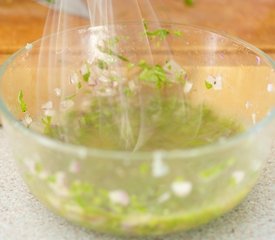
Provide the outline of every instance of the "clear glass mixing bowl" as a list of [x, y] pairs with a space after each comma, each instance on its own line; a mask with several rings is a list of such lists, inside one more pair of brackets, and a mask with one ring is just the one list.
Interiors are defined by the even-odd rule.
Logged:
[[[94, 57], [95, 42], [100, 41], [103, 27], [73, 29], [57, 35], [51, 35], [26, 46], [11, 57], [1, 68], [1, 92], [0, 109], [3, 123], [9, 137], [21, 173], [32, 193], [51, 210], [71, 221], [97, 231], [125, 235], [159, 235], [189, 229], [206, 223], [232, 209], [245, 197], [254, 185], [269, 152], [274, 131], [275, 115], [275, 66], [270, 57], [258, 49], [237, 38], [191, 26], [163, 23], [162, 28], [168, 29], [171, 34], [167, 38], [170, 53], [165, 42], [158, 42], [157, 37], [153, 39], [152, 50], [154, 61], [164, 61], [169, 54], [187, 73], [188, 81], [192, 82], [192, 90], [185, 99], [195, 104], [205, 104], [219, 114], [240, 121], [246, 130], [229, 138], [195, 148], [167, 150], [157, 149], [150, 151], [120, 151], [88, 147], [81, 145], [67, 143], [53, 139], [25, 126], [21, 120], [29, 122], [33, 121], [42, 114], [41, 105], [52, 98], [55, 106], [60, 104], [60, 99], [54, 94], [68, 96], [74, 93], [75, 88], [67, 87], [62, 89], [62, 79], [70, 78], [72, 73], [84, 60]], [[148, 47], [144, 47], [141, 37], [142, 29], [140, 24], [129, 23], [115, 26], [113, 30], [126, 41], [120, 49], [133, 60], [150, 58]], [[24, 95], [24, 100], [28, 105], [28, 116], [20, 111], [18, 94], [21, 90]], [[218, 81], [222, 80], [222, 88], [212, 89], [205, 82], [210, 76]], [[66, 41], [62, 38], [62, 34], [66, 34]], [[64, 91], [58, 93], [57, 87]], [[76, 106], [82, 103], [80, 99]]]

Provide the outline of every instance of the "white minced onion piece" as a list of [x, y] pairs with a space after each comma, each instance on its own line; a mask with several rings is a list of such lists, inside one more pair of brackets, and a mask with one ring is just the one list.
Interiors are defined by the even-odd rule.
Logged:
[[244, 177], [245, 177], [245, 173], [242, 171], [234, 171], [232, 175], [233, 178], [236, 182], [238, 184], [243, 181]]
[[90, 78], [88, 81], [88, 85], [90, 86], [94, 86], [97, 85], [97, 81], [94, 79]]
[[184, 77], [186, 75], [186, 71], [174, 60], [172, 59], [168, 61], [163, 67], [164, 70], [171, 75], [169, 79], [170, 79], [175, 82], [177, 81], [180, 76]]
[[80, 69], [81, 74], [84, 75], [90, 72], [90, 71], [87, 64], [83, 64]]
[[62, 210], [63, 208], [66, 212], [66, 216], [71, 219], [78, 221], [79, 221], [83, 220], [82, 215], [83, 215], [85, 211], [81, 206], [76, 203], [69, 202], [69, 203], [64, 204], [63, 202]]
[[88, 153], [87, 149], [83, 148], [81, 150], [80, 148], [78, 152], [77, 153], [78, 157], [82, 159], [83, 159], [87, 158], [88, 154]]
[[192, 89], [193, 85], [193, 83], [189, 81], [186, 81], [185, 85], [184, 86], [184, 92], [185, 94], [189, 93]]
[[212, 85], [213, 89], [216, 90], [221, 90], [223, 86], [222, 79], [223, 78], [219, 75], [215, 76], [209, 75], [207, 78], [206, 82]]
[[112, 81], [107, 77], [103, 76], [102, 76], [101, 75], [98, 79], [99, 81], [103, 83], [108, 83]]
[[260, 65], [261, 61], [261, 58], [258, 56], [256, 56], [256, 61], [257, 65]]
[[29, 43], [27, 43], [25, 47], [26, 50], [31, 50], [33, 47], [33, 45]]
[[62, 199], [54, 195], [50, 194], [49, 193], [46, 197], [49, 203], [57, 209], [60, 209], [63, 204], [63, 201], [61, 200]]
[[98, 89], [96, 92], [97, 96], [106, 97], [114, 96], [116, 93], [115, 89], [111, 88], [107, 88], [105, 89]]
[[78, 84], [79, 80], [78, 74], [77, 73], [73, 73], [70, 77], [70, 83], [74, 85]]
[[54, 90], [55, 94], [57, 97], [61, 96], [62, 90], [59, 88], [55, 88]]
[[189, 195], [191, 193], [192, 189], [192, 183], [187, 181], [176, 181], [171, 184], [171, 189], [174, 194], [179, 197], [185, 197]]
[[248, 101], [246, 101], [245, 106], [246, 109], [250, 109], [248, 108], [252, 107], [252, 103]]
[[43, 170], [38, 170], [37, 168], [37, 164], [41, 164], [36, 160], [27, 159], [24, 161], [25, 165], [31, 174], [36, 176], [40, 179], [45, 180], [49, 175], [47, 171]]
[[53, 117], [55, 115], [55, 111], [51, 109], [48, 109], [44, 110], [44, 115], [46, 116]]
[[262, 166], [262, 162], [260, 162], [256, 160], [257, 161], [254, 161], [251, 163], [250, 164], [252, 170], [255, 171], [259, 171], [260, 170]]
[[74, 105], [75, 104], [74, 101], [69, 99], [70, 100], [67, 100], [61, 101], [60, 105], [62, 110], [65, 110], [63, 111], [70, 109], [68, 108], [72, 108]]
[[132, 80], [133, 81], [129, 81], [128, 86], [131, 91], [135, 91], [136, 87], [136, 85], [134, 81]]
[[256, 113], [252, 113], [251, 118], [252, 116], [252, 121], [255, 126], [256, 122]]
[[273, 84], [269, 83], [267, 86], [267, 90], [268, 92], [272, 92], [273, 90]]
[[29, 114], [27, 113], [24, 118], [23, 120], [23, 124], [27, 126], [30, 126], [33, 121]]
[[158, 151], [153, 154], [152, 171], [152, 173], [153, 177], [158, 178], [163, 177], [168, 174], [169, 170], [168, 166], [164, 164], [163, 159], [163, 153]]
[[43, 180], [47, 179], [49, 177], [49, 173], [46, 171], [41, 171], [40, 173], [39, 171], [38, 178], [39, 178]]
[[84, 111], [89, 109], [91, 105], [91, 101], [89, 100], [83, 100], [81, 103], [81, 109], [84, 110]]
[[121, 190], [116, 190], [109, 192], [109, 198], [114, 204], [118, 204], [123, 206], [127, 206], [129, 203], [130, 202], [128, 194], [125, 191]]
[[117, 87], [118, 86], [118, 82], [116, 81], [113, 82], [113, 87]]
[[26, 159], [24, 162], [26, 167], [31, 174], [35, 175], [36, 173], [36, 166], [37, 162], [33, 160], [29, 159]]
[[66, 174], [65, 173], [60, 171], [55, 174], [56, 180], [54, 183], [50, 183], [49, 186], [57, 195], [65, 197], [69, 195], [69, 191], [65, 184], [66, 176]]
[[158, 203], [163, 203], [168, 201], [171, 197], [170, 193], [168, 192], [166, 192], [162, 194], [158, 199]]
[[56, 178], [56, 184], [62, 186], [65, 184], [66, 175], [65, 172], [60, 171], [55, 174]]
[[69, 166], [69, 172], [74, 173], [79, 173], [80, 171], [80, 166], [79, 162], [75, 161], [73, 161]]
[[44, 110], [48, 110], [53, 108], [53, 102], [51, 101], [50, 101], [46, 102], [46, 103], [42, 105], [42, 109]]

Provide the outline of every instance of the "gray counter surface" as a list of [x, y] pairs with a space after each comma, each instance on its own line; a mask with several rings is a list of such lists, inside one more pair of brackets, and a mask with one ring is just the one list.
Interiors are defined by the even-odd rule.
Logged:
[[[95, 234], [89, 231], [71, 224], [65, 220], [51, 213], [31, 195], [17, 171], [15, 163], [6, 137], [2, 129], [0, 129], [0, 240], [117, 240], [122, 238], [117, 238]], [[226, 215], [198, 229], [183, 233], [176, 234], [168, 237], [160, 238], [154, 238], [154, 240], [275, 240], [275, 151], [274, 149], [256, 186], [243, 203]]]

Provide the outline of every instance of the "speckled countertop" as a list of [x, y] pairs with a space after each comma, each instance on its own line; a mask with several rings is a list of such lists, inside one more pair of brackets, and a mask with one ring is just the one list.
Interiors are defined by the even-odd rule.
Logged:
[[[51, 213], [31, 195], [17, 171], [15, 163], [6, 137], [3, 130], [0, 128], [0, 240], [117, 240], [122, 238], [117, 238], [95, 234], [89, 231], [71, 224], [65, 220]], [[198, 229], [183, 233], [176, 234], [168, 237], [160, 238], [154, 238], [154, 240], [275, 240], [275, 234], [275, 150], [273, 150], [261, 177], [257, 185], [241, 205], [226, 215]]]

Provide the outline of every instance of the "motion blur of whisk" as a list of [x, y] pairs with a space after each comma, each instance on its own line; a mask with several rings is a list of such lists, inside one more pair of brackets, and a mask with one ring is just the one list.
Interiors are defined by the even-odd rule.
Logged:
[[[74, 105], [87, 106], [96, 101], [98, 116], [98, 130], [100, 135], [104, 135], [104, 128], [106, 128], [106, 120], [110, 121], [110, 117], [105, 114], [106, 104], [114, 117], [111, 121], [115, 125], [121, 148], [134, 151], [139, 150], [153, 133], [153, 123], [146, 115], [146, 99], [144, 95], [148, 89], [144, 91], [136, 78], [131, 78], [135, 73], [130, 66], [141, 61], [147, 70], [152, 66], [157, 66], [159, 60], [154, 57], [152, 44], [149, 37], [148, 22], [151, 28], [158, 29], [160, 34], [166, 34], [165, 30], [161, 28], [159, 17], [169, 19], [165, 16], [160, 16], [156, 13], [153, 1], [149, 0], [54, 0], [48, 0], [49, 11], [44, 30], [44, 36], [54, 34], [49, 38], [45, 37], [41, 43], [37, 71], [38, 83], [36, 87], [37, 96], [46, 95], [49, 102], [45, 103], [37, 100], [37, 113], [47, 110], [47, 115], [55, 115], [50, 110], [55, 103], [57, 94], [63, 100], [58, 107], [58, 112]], [[64, 141], [71, 142], [72, 128], [80, 128], [79, 123], [69, 127], [65, 127], [58, 133]], [[168, 42], [163, 36], [159, 49], [165, 52], [166, 59], [173, 59]], [[125, 84], [127, 80], [131, 89], [138, 89], [134, 98], [129, 99], [125, 93]], [[92, 90], [92, 94], [87, 94], [87, 90], [79, 80], [79, 73], [87, 84]], [[60, 126], [64, 120], [63, 116], [59, 114], [54, 117]], [[160, 95], [158, 89], [151, 89], [147, 95]], [[130, 36], [135, 41], [131, 44], [122, 42]], [[138, 117], [132, 110], [133, 101], [137, 105]], [[116, 25], [122, 22], [128, 22], [127, 33], [122, 24]], [[178, 88], [178, 96], [184, 97], [182, 88]], [[100, 69], [90, 69], [95, 62]], [[81, 27], [76, 31], [68, 30]], [[134, 23], [133, 30], [129, 26]], [[118, 94], [113, 94], [115, 88]], [[139, 119], [138, 124], [135, 118]]]

